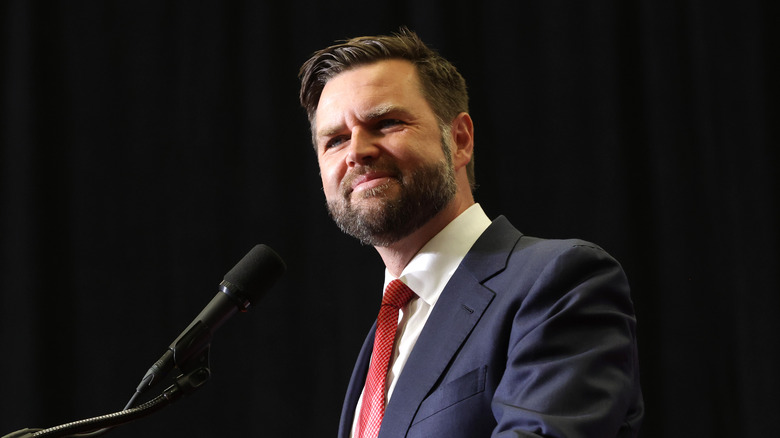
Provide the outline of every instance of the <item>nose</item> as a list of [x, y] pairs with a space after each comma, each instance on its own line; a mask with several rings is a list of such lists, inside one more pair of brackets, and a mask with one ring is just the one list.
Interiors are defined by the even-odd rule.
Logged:
[[367, 130], [361, 127], [357, 127], [352, 130], [349, 147], [346, 159], [348, 166], [353, 167], [357, 165], [362, 165], [369, 164], [375, 160], [379, 156], [380, 149], [375, 143], [375, 137]]

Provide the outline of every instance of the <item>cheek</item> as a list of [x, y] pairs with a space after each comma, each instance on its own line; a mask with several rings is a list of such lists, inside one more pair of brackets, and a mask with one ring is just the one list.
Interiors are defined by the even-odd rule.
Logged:
[[429, 132], [421, 132], [418, 136], [407, 139], [403, 146], [396, 149], [397, 155], [399, 161], [415, 163], [425, 163], [437, 161], [443, 159], [443, 152], [441, 146], [441, 135], [439, 131], [431, 129]]
[[339, 192], [339, 185], [343, 176], [343, 172], [336, 166], [330, 166], [320, 160], [320, 173], [323, 190], [327, 199], [330, 199]]

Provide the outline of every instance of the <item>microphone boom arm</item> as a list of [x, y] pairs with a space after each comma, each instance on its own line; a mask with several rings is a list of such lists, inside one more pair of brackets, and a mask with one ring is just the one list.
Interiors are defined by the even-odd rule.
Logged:
[[77, 421], [41, 430], [24, 429], [5, 436], [2, 438], [59, 438], [102, 429], [105, 432], [116, 426], [128, 423], [155, 413], [183, 396], [188, 395], [201, 387], [211, 376], [210, 370], [206, 367], [199, 367], [185, 375], [180, 375], [171, 386], [166, 389], [161, 395], [137, 407], [110, 414]]

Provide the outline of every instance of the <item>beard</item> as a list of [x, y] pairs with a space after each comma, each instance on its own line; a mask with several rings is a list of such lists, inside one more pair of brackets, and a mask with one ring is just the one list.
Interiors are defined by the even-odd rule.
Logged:
[[[450, 151], [446, 144], [441, 144], [445, 152], [445, 158], [437, 162], [420, 166], [409, 173], [402, 173], [394, 163], [380, 163], [366, 166], [343, 181], [339, 197], [327, 202], [329, 212], [334, 221], [342, 231], [358, 239], [363, 244], [378, 247], [388, 246], [411, 234], [418, 229], [446, 207], [455, 196], [456, 192], [455, 174]], [[387, 183], [360, 193], [358, 201], [373, 201], [372, 205], [356, 206], [352, 199], [351, 180], [358, 175], [377, 170], [388, 172], [394, 177]], [[398, 186], [399, 193], [394, 198], [391, 195], [394, 184]]]

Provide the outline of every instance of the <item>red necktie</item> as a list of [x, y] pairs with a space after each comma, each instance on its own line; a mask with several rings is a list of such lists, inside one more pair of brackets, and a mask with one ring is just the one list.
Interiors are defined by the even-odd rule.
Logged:
[[374, 345], [363, 398], [358, 426], [356, 431], [359, 438], [374, 438], [378, 435], [385, 409], [386, 383], [386, 378], [388, 371], [397, 329], [399, 310], [405, 306], [414, 295], [413, 291], [400, 280], [393, 280], [388, 284], [383, 298], [378, 317]]

